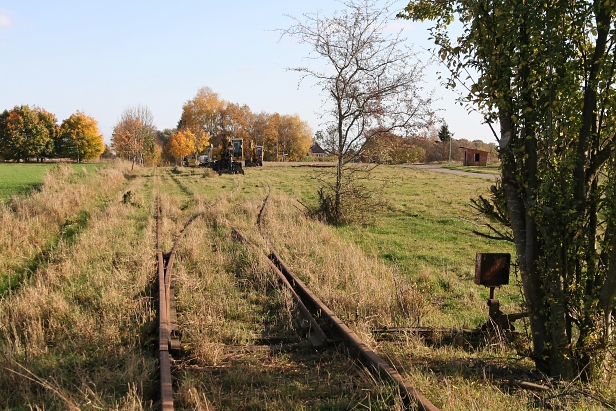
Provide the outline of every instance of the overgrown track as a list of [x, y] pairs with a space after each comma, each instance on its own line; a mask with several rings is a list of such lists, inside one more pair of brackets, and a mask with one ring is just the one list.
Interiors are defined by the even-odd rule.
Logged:
[[315, 295], [305, 285], [284, 263], [273, 248], [269, 258], [280, 270], [304, 303], [323, 318], [332, 331], [332, 337], [343, 340], [350, 351], [366, 365], [371, 372], [380, 378], [390, 380], [398, 386], [404, 404], [408, 406], [412, 403], [416, 403], [419, 409], [427, 411], [439, 411], [435, 406], [400, 375], [394, 368], [371, 349], [345, 324]]
[[200, 213], [193, 215], [187, 222], [176, 238], [166, 261], [163, 254], [161, 233], [162, 211], [160, 197], [157, 197], [157, 254], [159, 297], [159, 353], [160, 375], [161, 409], [164, 411], [173, 410], [173, 399], [170, 351], [179, 350], [180, 346], [174, 293], [172, 285], [172, 278], [173, 266], [178, 246], [190, 224], [202, 214]]
[[[326, 345], [328, 339], [342, 340], [353, 354], [360, 359], [375, 376], [391, 381], [398, 386], [403, 402], [407, 406], [414, 404], [424, 411], [439, 411], [436, 407], [401, 376], [392, 366], [373, 351], [315, 295], [305, 285], [286, 265], [272, 246], [271, 242], [266, 235], [263, 225], [263, 218], [269, 197], [269, 193], [259, 213], [258, 220], [259, 230], [270, 250], [269, 260], [273, 271], [277, 276], [279, 280], [291, 293], [297, 305], [297, 314], [308, 338], [316, 348]], [[324, 320], [330, 333], [329, 339], [316, 319], [316, 315]], [[234, 235], [243, 241], [252, 245], [245, 235], [237, 229], [233, 228]]]
[[161, 229], [162, 212], [160, 202], [160, 197], [157, 197], [157, 251], [158, 273], [159, 295], [159, 355], [160, 377], [161, 409], [164, 411], [173, 410], [173, 397], [171, 373], [170, 358], [169, 352], [170, 344], [169, 308], [171, 301], [170, 294], [167, 288], [167, 283], [170, 283], [170, 275], [166, 275], [165, 265], [162, 248]]
[[[408, 383], [393, 367], [374, 352], [317, 297], [303, 283], [285, 264], [274, 249], [263, 228], [263, 217], [269, 195], [268, 194], [259, 213], [258, 222], [259, 230], [270, 252], [267, 260], [273, 273], [277, 276], [278, 281], [285, 286], [294, 299], [295, 313], [299, 320], [301, 332], [315, 348], [323, 348], [333, 341], [343, 341], [351, 353], [362, 362], [373, 375], [394, 384], [398, 388], [402, 402], [407, 407], [411, 406], [426, 411], [439, 411], [432, 403]], [[173, 266], [178, 246], [190, 224], [203, 213], [194, 214], [186, 223], [175, 239], [169, 255], [165, 257], [162, 248], [161, 228], [163, 216], [160, 196], [157, 196], [157, 245], [159, 304], [159, 352], [161, 409], [165, 411], [174, 409], [171, 367], [171, 353], [180, 349], [179, 336], [173, 289]], [[234, 236], [251, 245], [250, 240], [236, 228], [231, 228]]]

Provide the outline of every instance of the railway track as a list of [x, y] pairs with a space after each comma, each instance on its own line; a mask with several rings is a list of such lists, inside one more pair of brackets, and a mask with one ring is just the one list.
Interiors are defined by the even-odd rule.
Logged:
[[174, 241], [172, 249], [167, 258], [163, 255], [161, 230], [162, 210], [160, 196], [157, 196], [157, 224], [156, 243], [159, 303], [158, 310], [159, 314], [158, 335], [158, 343], [160, 375], [161, 411], [173, 411], [173, 397], [170, 353], [180, 349], [180, 339], [175, 300], [174, 289], [172, 285], [173, 267], [179, 243], [185, 235], [187, 229], [201, 213], [193, 215], [186, 223]]
[[[259, 213], [258, 222], [261, 233], [270, 250], [267, 261], [271, 270], [275, 275], [279, 283], [283, 285], [293, 297], [300, 332], [314, 348], [323, 349], [334, 342], [343, 342], [351, 354], [357, 359], [375, 376], [395, 385], [405, 406], [428, 411], [439, 411], [436, 407], [401, 376], [393, 367], [374, 352], [319, 299], [305, 285], [286, 265], [272, 247], [270, 241], [265, 235], [262, 225], [262, 219], [267, 202], [268, 194]], [[162, 212], [160, 195], [157, 199], [157, 253], [159, 305], [158, 355], [160, 368], [160, 398], [161, 410], [168, 411], [174, 409], [171, 353], [179, 351], [180, 345], [173, 282], [173, 266], [178, 246], [188, 228], [202, 213], [193, 214], [176, 237], [171, 250], [168, 255], [163, 254], [161, 229], [162, 223]], [[255, 246], [239, 229], [232, 227], [233, 236], [249, 245]]]
[[[429, 411], [440, 411], [432, 403], [401, 376], [394, 368], [371, 349], [315, 295], [311, 291], [286, 265], [273, 248], [268, 258], [272, 269], [282, 283], [292, 294], [297, 305], [297, 313], [301, 326], [307, 337], [315, 348], [324, 348], [329, 341], [343, 341], [347, 348], [375, 375], [385, 380], [392, 382], [398, 386], [403, 403], [407, 406], [416, 405], [420, 410]], [[244, 234], [235, 228], [232, 228], [235, 236], [250, 245], [254, 245]], [[320, 317], [330, 331], [326, 333], [315, 317]]]
[[[162, 248], [161, 229], [162, 209], [161, 211], [160, 197], [157, 197], [157, 233], [156, 238], [157, 244], [158, 282], [159, 304], [158, 308], [159, 316], [159, 341], [158, 345], [159, 357], [160, 376], [161, 410], [166, 411], [173, 410], [173, 396], [171, 370], [170, 356], [169, 352], [170, 348], [170, 321], [169, 308], [171, 304], [170, 285], [170, 273], [166, 273], [165, 263]], [[169, 283], [169, 289], [166, 287]]]
[[[298, 305], [298, 312], [307, 328], [308, 337], [315, 347], [321, 347], [327, 342], [328, 337], [315, 319], [317, 315], [327, 326], [330, 331], [329, 339], [342, 340], [352, 353], [372, 372], [377, 376], [394, 383], [398, 386], [403, 402], [407, 407], [414, 403], [420, 410], [429, 411], [438, 411], [437, 407], [432, 404], [425, 396], [418, 391], [407, 381], [387, 362], [371, 349], [327, 306], [290, 270], [273, 247], [265, 231], [263, 220], [269, 197], [269, 192], [259, 213], [257, 224], [261, 234], [270, 249], [270, 253], [268, 257], [274, 271], [280, 280], [293, 294]], [[239, 230], [233, 229], [237, 236], [247, 243], [251, 243]]]
[[[131, 409], [221, 410], [278, 409], [402, 409], [399, 392], [409, 408], [430, 409], [408, 381], [445, 409], [477, 409], [477, 403], [493, 409], [505, 409], [512, 398], [521, 403], [540, 397], [548, 404], [560, 401], [560, 388], [501, 361], [462, 355], [451, 362], [421, 356], [434, 345], [442, 344], [447, 329], [416, 328], [388, 313], [396, 314], [373, 282], [359, 283], [352, 268], [369, 266], [348, 249], [330, 241], [330, 231], [318, 232], [318, 224], [304, 218], [295, 201], [280, 194], [263, 203], [265, 178], [248, 180], [225, 176], [207, 180], [202, 174], [157, 171], [132, 179], [103, 207], [94, 211], [88, 225], [37, 269], [37, 282], [27, 283], [4, 303], [5, 323], [15, 327], [8, 342], [29, 349], [23, 355], [7, 348], [0, 401], [7, 410], [34, 406], [41, 409]], [[403, 381], [369, 358], [378, 353], [396, 366]], [[361, 344], [337, 320], [342, 319], [377, 352], [361, 352]], [[474, 399], [458, 399], [458, 394], [477, 381], [482, 388]], [[302, 286], [293, 269], [332, 310], [318, 304]], [[222, 204], [212, 205], [203, 200], [220, 196]], [[586, 404], [585, 394], [567, 404]], [[174, 294], [178, 296], [178, 319], [174, 314]], [[255, 242], [255, 247], [245, 245], [242, 235]], [[367, 305], [363, 296], [370, 296], [376, 303]], [[372, 375], [385, 378], [386, 383], [376, 382]], [[279, 291], [279, 282], [290, 291]], [[541, 394], [523, 393], [531, 388]], [[230, 223], [242, 230], [231, 231]]]

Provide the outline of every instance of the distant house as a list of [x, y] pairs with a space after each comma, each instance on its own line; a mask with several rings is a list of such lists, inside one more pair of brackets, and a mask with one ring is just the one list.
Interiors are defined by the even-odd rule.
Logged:
[[474, 148], [464, 147], [459, 147], [464, 150], [463, 165], [466, 166], [487, 166], [488, 151], [480, 150]]
[[310, 151], [310, 155], [314, 157], [319, 157], [323, 158], [327, 156], [327, 153], [316, 143], [315, 143], [311, 146]]

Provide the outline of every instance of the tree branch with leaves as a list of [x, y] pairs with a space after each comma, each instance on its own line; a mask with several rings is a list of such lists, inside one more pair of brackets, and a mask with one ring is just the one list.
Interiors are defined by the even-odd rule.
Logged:
[[[604, 362], [609, 345], [615, 343], [612, 331], [616, 277], [614, 245], [616, 216], [612, 212], [616, 203], [614, 163], [616, 126], [614, 80], [616, 33], [616, 5], [602, 0], [547, 1], [519, 0], [504, 2], [496, 0], [414, 0], [400, 14], [405, 18], [434, 21], [431, 33], [437, 47], [436, 51], [450, 71], [449, 84], [462, 83], [469, 92], [464, 100], [482, 112], [489, 123], [499, 123], [498, 143], [502, 166], [502, 186], [492, 199], [493, 208], [483, 198], [474, 204], [486, 213], [505, 217], [513, 235], [525, 298], [529, 310], [534, 359], [541, 372], [569, 380], [578, 377], [593, 378]], [[449, 26], [457, 19], [462, 26], [462, 34], [452, 35]], [[467, 74], [476, 72], [476, 80]]]

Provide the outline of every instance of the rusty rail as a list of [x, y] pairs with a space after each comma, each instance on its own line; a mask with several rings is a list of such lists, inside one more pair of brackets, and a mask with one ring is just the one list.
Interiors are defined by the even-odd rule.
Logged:
[[176, 238], [166, 262], [162, 250], [162, 237], [161, 233], [162, 211], [160, 197], [157, 197], [157, 252], [159, 296], [159, 353], [160, 375], [161, 411], [173, 411], [173, 397], [171, 371], [171, 357], [170, 352], [180, 350], [180, 338], [175, 305], [175, 295], [172, 280], [173, 267], [177, 250], [180, 242], [183, 238], [189, 226], [204, 213], [197, 213], [188, 220]]
[[[309, 315], [311, 329], [318, 337], [323, 339], [327, 338], [307, 307], [309, 307], [328, 323], [335, 334], [335, 338], [342, 340], [359, 359], [374, 373], [381, 378], [390, 380], [398, 386], [404, 404], [408, 406], [412, 403], [416, 404], [420, 410], [429, 411], [440, 411], [432, 403], [404, 379], [393, 367], [374, 352], [317, 297], [316, 297], [296, 275], [292, 273], [273, 249], [266, 237], [266, 242], [271, 251], [268, 261], [273, 271], [284, 285], [289, 289], [296, 300], [303, 319]], [[246, 243], [252, 245], [254, 244], [237, 229], [232, 227], [234, 235]]]
[[165, 264], [162, 249], [161, 230], [162, 212], [161, 208], [160, 197], [157, 197], [157, 250], [158, 272], [159, 298], [159, 355], [160, 377], [161, 407], [161, 411], [171, 411], [174, 409], [169, 348], [170, 333], [169, 320], [169, 310], [170, 300], [166, 285], [168, 281], [165, 274]]
[[[310, 312], [300, 297], [284, 275], [276, 265], [268, 258], [268, 263], [280, 282], [290, 291], [294, 301], [297, 306], [296, 314], [300, 319], [300, 326], [306, 333], [307, 338], [315, 348], [319, 348], [324, 347], [327, 343], [327, 337], [322, 329]], [[242, 233], [234, 227], [231, 227], [234, 235], [247, 244], [254, 246], [254, 244]]]
[[269, 258], [283, 275], [302, 301], [304, 305], [309, 306], [323, 318], [327, 321], [336, 334], [336, 338], [342, 339], [345, 343], [366, 366], [379, 377], [387, 379], [398, 385], [403, 402], [407, 406], [414, 402], [420, 410], [429, 411], [440, 411], [430, 401], [405, 380], [393, 367], [374, 352], [317, 297], [304, 284], [284, 263], [275, 251], [269, 239], [266, 235], [263, 221], [267, 204], [271, 193], [271, 188], [268, 184], [268, 193], [259, 212], [257, 223], [261, 234], [271, 252]]
[[429, 411], [439, 411], [439, 409], [435, 406], [400, 375], [394, 368], [371, 349], [345, 324], [316, 296], [309, 290], [306, 286], [284, 263], [275, 251], [271, 250], [270, 258], [283, 274], [301, 297], [306, 304], [314, 307], [319, 313], [329, 324], [335, 332], [337, 338], [342, 339], [345, 343], [364, 364], [372, 371], [381, 378], [388, 379], [398, 385], [403, 402], [408, 405], [414, 402], [418, 406], [420, 410]]

